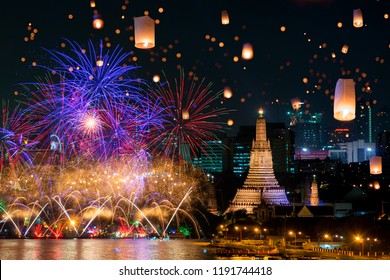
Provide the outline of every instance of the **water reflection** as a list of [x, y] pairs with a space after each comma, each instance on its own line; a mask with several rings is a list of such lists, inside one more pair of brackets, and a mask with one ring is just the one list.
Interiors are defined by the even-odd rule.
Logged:
[[210, 243], [205, 241], [183, 240], [171, 240], [167, 241], [138, 239], [44, 239], [40, 240], [30, 239], [0, 240], [0, 259], [5, 260], [104, 260], [122, 260], [126, 259], [141, 260], [205, 260], [216, 259], [215, 251], [206, 246]]

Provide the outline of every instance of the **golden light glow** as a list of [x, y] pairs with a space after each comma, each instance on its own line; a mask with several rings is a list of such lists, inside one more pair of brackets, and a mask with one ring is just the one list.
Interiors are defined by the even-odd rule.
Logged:
[[353, 79], [338, 79], [335, 90], [334, 105], [334, 119], [342, 121], [349, 121], [355, 119], [356, 104], [355, 83]]
[[154, 47], [155, 45], [155, 23], [153, 19], [146, 15], [144, 16], [138, 17], [134, 17], [134, 26], [135, 46], [136, 48], [145, 49], [149, 49]]
[[344, 44], [341, 50], [342, 53], [347, 54], [349, 49], [349, 47], [346, 43], [345, 46]]
[[372, 156], [370, 159], [370, 174], [376, 175], [381, 174], [382, 174], [382, 157], [380, 156]]
[[96, 66], [101, 67], [105, 64], [104, 63], [103, 60], [100, 59], [96, 61]]
[[190, 117], [189, 111], [187, 110], [183, 110], [182, 115], [183, 120], [188, 120]]
[[251, 60], [253, 58], [254, 54], [253, 48], [252, 44], [248, 43], [245, 43], [242, 48], [242, 58], [245, 60]]
[[359, 28], [363, 26], [363, 18], [362, 11], [359, 9], [355, 9], [353, 12], [353, 26], [357, 28]]
[[221, 21], [223, 25], [228, 25], [229, 23], [229, 16], [227, 10], [222, 10], [221, 13]]
[[230, 87], [226, 86], [224, 89], [224, 97], [228, 99], [232, 97], [233, 95], [232, 91]]
[[101, 16], [102, 15], [96, 14], [93, 16], [93, 20], [92, 24], [94, 29], [102, 29], [104, 26], [104, 22]]

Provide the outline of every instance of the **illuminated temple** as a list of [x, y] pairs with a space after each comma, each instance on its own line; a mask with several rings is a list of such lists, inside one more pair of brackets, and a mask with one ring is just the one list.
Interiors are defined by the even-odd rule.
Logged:
[[248, 214], [252, 214], [254, 209], [258, 207], [260, 204], [273, 205], [289, 205], [284, 188], [279, 186], [279, 184], [274, 175], [272, 154], [270, 146], [270, 142], [267, 138], [266, 131], [266, 121], [263, 115], [262, 109], [260, 109], [256, 124], [256, 133], [255, 138], [252, 143], [252, 147], [250, 155], [250, 163], [248, 175], [242, 187], [238, 188], [234, 198], [225, 213], [232, 212], [243, 209], [245, 209]]

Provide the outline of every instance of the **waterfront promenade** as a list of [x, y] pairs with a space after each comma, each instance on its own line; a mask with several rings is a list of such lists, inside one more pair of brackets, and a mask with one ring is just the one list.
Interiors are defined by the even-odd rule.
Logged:
[[214, 249], [216, 255], [223, 258], [238, 257], [258, 259], [270, 259], [313, 260], [325, 259], [355, 260], [390, 260], [390, 252], [367, 252], [363, 255], [359, 251], [345, 250], [336, 250], [338, 249], [330, 250], [316, 247], [306, 248], [294, 248], [283, 246], [270, 246], [258, 241], [254, 240], [233, 241], [229, 240], [212, 240], [209, 245], [210, 247]]

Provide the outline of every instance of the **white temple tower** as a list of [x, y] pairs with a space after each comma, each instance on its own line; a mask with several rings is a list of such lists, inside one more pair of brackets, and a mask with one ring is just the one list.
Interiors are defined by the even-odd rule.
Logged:
[[266, 131], [266, 121], [263, 115], [263, 110], [259, 109], [259, 116], [256, 122], [256, 137], [253, 141], [250, 156], [250, 164], [248, 174], [243, 186], [237, 189], [236, 195], [225, 213], [236, 211], [245, 208], [248, 214], [253, 213], [253, 209], [264, 203], [270, 205], [288, 205], [289, 203], [284, 188], [279, 186], [279, 184], [274, 175], [272, 155], [270, 146], [270, 142], [267, 138]]
[[313, 177], [313, 181], [311, 187], [310, 204], [312, 206], [318, 206], [319, 204], [318, 186], [316, 179], [316, 178], [315, 174]]

